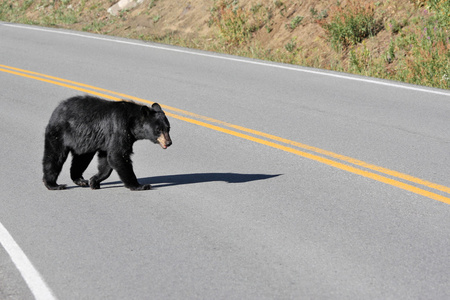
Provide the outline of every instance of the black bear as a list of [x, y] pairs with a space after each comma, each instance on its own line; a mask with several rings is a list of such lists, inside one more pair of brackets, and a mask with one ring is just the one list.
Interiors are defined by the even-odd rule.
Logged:
[[[99, 189], [101, 182], [109, 177], [113, 169], [117, 172], [124, 185], [131, 190], [147, 190], [151, 188], [150, 184], [140, 185], [133, 171], [131, 158], [133, 143], [138, 140], [147, 139], [154, 143], [159, 143], [164, 150], [172, 144], [169, 134], [170, 124], [159, 104], [155, 103], [150, 107], [127, 101], [112, 102], [91, 96], [75, 96], [60, 103], [53, 112], [45, 131], [45, 145], [43, 161], [43, 181], [48, 190], [58, 190], [65, 189], [66, 185], [58, 185], [56, 182], [70, 151], [73, 157], [70, 172], [71, 178], [75, 184], [84, 187], [89, 186], [93, 189]], [[98, 173], [88, 180], [83, 179], [83, 173], [97, 152], [98, 154]]]

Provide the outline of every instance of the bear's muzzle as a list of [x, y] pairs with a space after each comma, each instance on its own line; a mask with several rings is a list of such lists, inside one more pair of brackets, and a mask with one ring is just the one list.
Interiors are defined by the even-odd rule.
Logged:
[[157, 139], [158, 142], [163, 149], [167, 149], [172, 143], [171, 139], [168, 133], [166, 131], [165, 133], [163, 132]]

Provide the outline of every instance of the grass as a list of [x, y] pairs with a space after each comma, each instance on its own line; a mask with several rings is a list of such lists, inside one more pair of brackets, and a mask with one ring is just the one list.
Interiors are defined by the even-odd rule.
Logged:
[[[78, 15], [79, 11], [72, 8], [68, 8], [68, 4], [70, 0], [53, 1], [45, 0], [36, 1], [28, 0], [21, 2], [17, 1], [5, 0], [0, 4], [0, 20], [14, 22], [47, 26], [55, 26], [59, 24], [71, 25], [78, 22]], [[39, 18], [28, 18], [26, 14], [30, 10], [39, 15]], [[79, 7], [82, 8], [84, 4], [84, 1], [80, 1]]]
[[29, 20], [24, 15], [25, 11], [27, 11], [32, 5], [34, 1], [28, 0], [21, 3], [14, 1], [2, 1], [0, 4], [0, 20], [21, 23], [29, 24], [33, 24], [37, 23]]
[[393, 35], [388, 48], [382, 57], [374, 57], [364, 44], [350, 51], [349, 70], [353, 73], [401, 81], [415, 84], [424, 85], [446, 89], [450, 89], [450, 17], [450, 2], [443, 0], [436, 0], [432, 1], [422, 1], [425, 3], [419, 3], [420, 14], [418, 18], [414, 19], [415, 26], [402, 27], [388, 26], [391, 30]]

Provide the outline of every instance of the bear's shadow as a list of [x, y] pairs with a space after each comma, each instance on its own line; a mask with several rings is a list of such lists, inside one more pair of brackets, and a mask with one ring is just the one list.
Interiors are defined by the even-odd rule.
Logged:
[[[142, 178], [138, 179], [140, 184], [151, 184], [153, 188], [157, 188], [181, 185], [194, 184], [212, 182], [243, 183], [254, 181], [264, 180], [280, 176], [281, 174], [270, 175], [268, 174], [251, 174], [229, 173], [193, 173], [191, 174], [184, 174], [160, 176]], [[101, 184], [102, 188], [108, 188], [107, 185], [113, 185], [122, 184], [122, 181], [115, 181], [113, 182], [105, 182]]]

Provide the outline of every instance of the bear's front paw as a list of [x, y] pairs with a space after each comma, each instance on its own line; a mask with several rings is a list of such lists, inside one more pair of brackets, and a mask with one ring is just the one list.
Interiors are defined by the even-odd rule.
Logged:
[[149, 190], [151, 189], [151, 185], [150, 184], [146, 184], [144, 185], [140, 185], [136, 187], [130, 187], [130, 190], [134, 191]]
[[89, 187], [90, 185], [89, 181], [87, 180], [85, 180], [81, 178], [73, 181], [76, 185], [77, 185], [81, 187]]
[[89, 182], [89, 184], [90, 188], [94, 190], [96, 189], [100, 189], [100, 183], [96, 181], [97, 180], [91, 178]]

